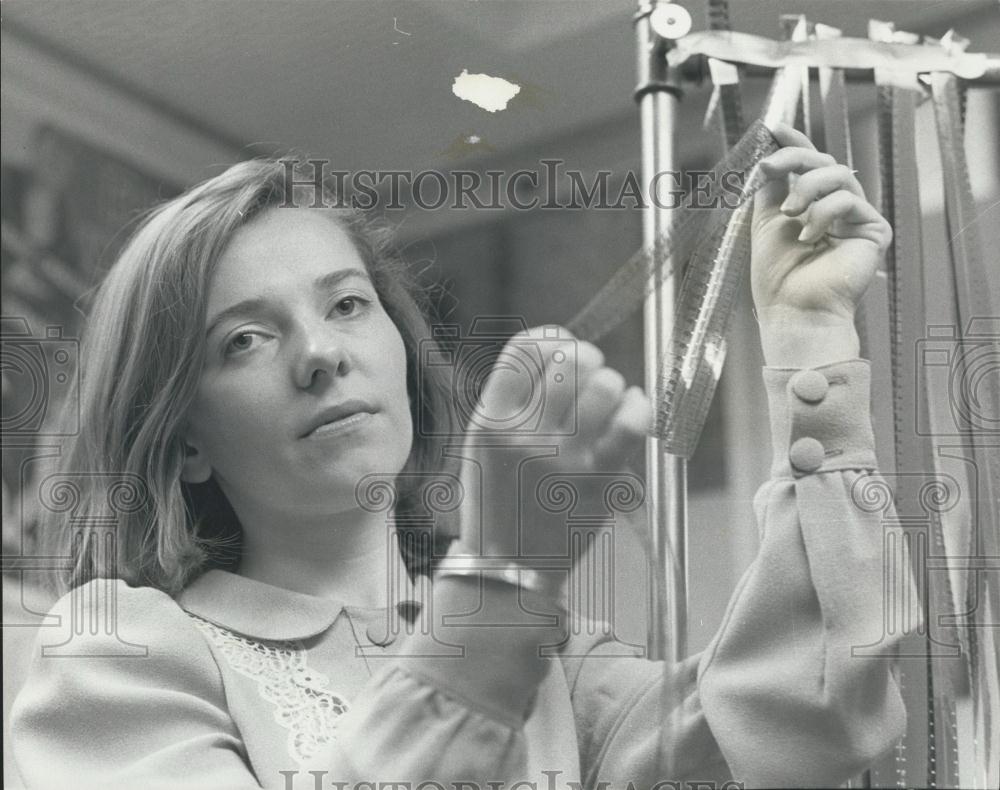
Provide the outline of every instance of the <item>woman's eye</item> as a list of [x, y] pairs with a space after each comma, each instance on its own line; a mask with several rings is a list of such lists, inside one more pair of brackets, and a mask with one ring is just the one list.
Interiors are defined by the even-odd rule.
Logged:
[[226, 342], [224, 351], [227, 356], [244, 353], [251, 350], [257, 346], [262, 339], [261, 335], [257, 332], [243, 331], [234, 335]]
[[348, 316], [357, 312], [367, 305], [371, 301], [360, 296], [354, 295], [342, 298], [335, 303], [334, 308], [335, 313], [342, 316]]

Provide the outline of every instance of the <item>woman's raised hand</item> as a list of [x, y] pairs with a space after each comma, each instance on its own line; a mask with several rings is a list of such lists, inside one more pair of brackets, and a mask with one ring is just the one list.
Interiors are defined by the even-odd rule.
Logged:
[[481, 505], [463, 510], [462, 540], [470, 549], [481, 548], [484, 554], [510, 556], [566, 555], [566, 514], [548, 515], [538, 501], [538, 485], [549, 475], [572, 475], [577, 496], [584, 500], [593, 494], [594, 479], [587, 481], [587, 475], [623, 472], [631, 459], [640, 457], [652, 417], [650, 401], [639, 387], [627, 387], [623, 375], [605, 366], [603, 353], [593, 344], [576, 340], [564, 328], [540, 327], [515, 334], [500, 353], [484, 386], [477, 411], [468, 424], [464, 450], [463, 479], [469, 503]]
[[769, 181], [753, 198], [751, 279], [765, 356], [769, 366], [809, 367], [855, 357], [859, 348], [853, 322], [856, 307], [868, 287], [892, 238], [891, 226], [868, 201], [853, 172], [828, 154], [818, 152], [806, 135], [782, 124], [773, 133], [783, 147], [760, 162], [761, 171]]

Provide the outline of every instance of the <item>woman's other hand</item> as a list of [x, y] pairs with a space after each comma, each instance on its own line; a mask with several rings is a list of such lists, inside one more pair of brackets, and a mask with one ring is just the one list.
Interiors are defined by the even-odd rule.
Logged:
[[769, 181], [754, 197], [752, 228], [752, 287], [766, 363], [778, 367], [812, 367], [858, 357], [859, 344], [854, 325], [854, 313], [893, 237], [890, 225], [868, 201], [853, 171], [817, 149], [805, 135], [783, 124], [773, 134], [783, 147], [760, 162], [762, 173]]
[[[598, 476], [625, 472], [630, 462], [641, 456], [652, 418], [651, 402], [639, 387], [628, 387], [622, 374], [606, 366], [602, 352], [591, 343], [576, 340], [565, 328], [539, 327], [515, 334], [500, 353], [484, 386], [476, 414], [469, 421], [463, 453], [463, 482], [467, 493], [481, 490], [481, 497], [472, 496], [468, 503], [480, 505], [463, 510], [462, 543], [485, 554], [519, 557], [544, 555], [565, 557], [567, 549], [566, 512], [551, 513], [540, 505], [538, 486], [548, 475], [573, 475], [574, 494], [585, 504], [607, 483]], [[481, 488], [474, 479], [478, 466]]]

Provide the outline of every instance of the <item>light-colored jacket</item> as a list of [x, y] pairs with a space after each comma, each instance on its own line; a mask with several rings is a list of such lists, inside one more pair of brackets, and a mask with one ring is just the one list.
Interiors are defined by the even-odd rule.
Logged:
[[[531, 780], [542, 790], [576, 781], [585, 786], [650, 788], [660, 780], [738, 781], [750, 786], [835, 786], [889, 749], [903, 734], [906, 715], [887, 660], [852, 656], [852, 647], [880, 643], [888, 653], [895, 643], [883, 634], [883, 514], [856, 505], [858, 488], [873, 478], [875, 462], [869, 412], [869, 363], [857, 359], [806, 372], [765, 368], [775, 452], [772, 476], [754, 499], [762, 546], [737, 587], [718, 632], [706, 651], [671, 669], [683, 699], [673, 717], [660, 709], [666, 668], [609, 637], [576, 635], [524, 698], [500, 693], [487, 673], [472, 678], [440, 670], [441, 662], [398, 656], [384, 610], [358, 608], [260, 583], [221, 570], [208, 571], [174, 599], [159, 590], [99, 579], [67, 595], [53, 608], [63, 627], [41, 630], [33, 668], [11, 716], [15, 763], [30, 788], [285, 788], [355, 790], [355, 785], [436, 780], [448, 790], [510, 789], [517, 780]], [[117, 608], [114, 633], [71, 632], [72, 607], [113, 600]], [[673, 776], [662, 776], [656, 750], [668, 723], [676, 760]]]

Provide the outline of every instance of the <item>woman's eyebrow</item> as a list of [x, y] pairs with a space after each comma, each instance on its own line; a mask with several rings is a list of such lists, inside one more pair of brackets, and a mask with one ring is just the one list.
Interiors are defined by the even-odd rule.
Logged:
[[[236, 303], [219, 312], [207, 325], [206, 337], [210, 336], [219, 324], [231, 317], [262, 311], [269, 305], [268, 301], [260, 297], [254, 297]], [[321, 276], [314, 281], [313, 285], [316, 290], [331, 290], [344, 280], [354, 277], [360, 278], [370, 282], [370, 278], [367, 272], [358, 268], [347, 268], [338, 270]]]
[[260, 298], [251, 298], [234, 304], [219, 312], [208, 324], [206, 330], [206, 337], [211, 336], [212, 332], [223, 322], [227, 319], [232, 317], [261, 311], [265, 309], [268, 304], [267, 300]]
[[358, 277], [370, 282], [370, 278], [367, 272], [362, 269], [352, 267], [335, 271], [322, 276], [318, 278], [314, 281], [314, 288], [318, 290], [330, 290], [344, 280], [353, 277]]

